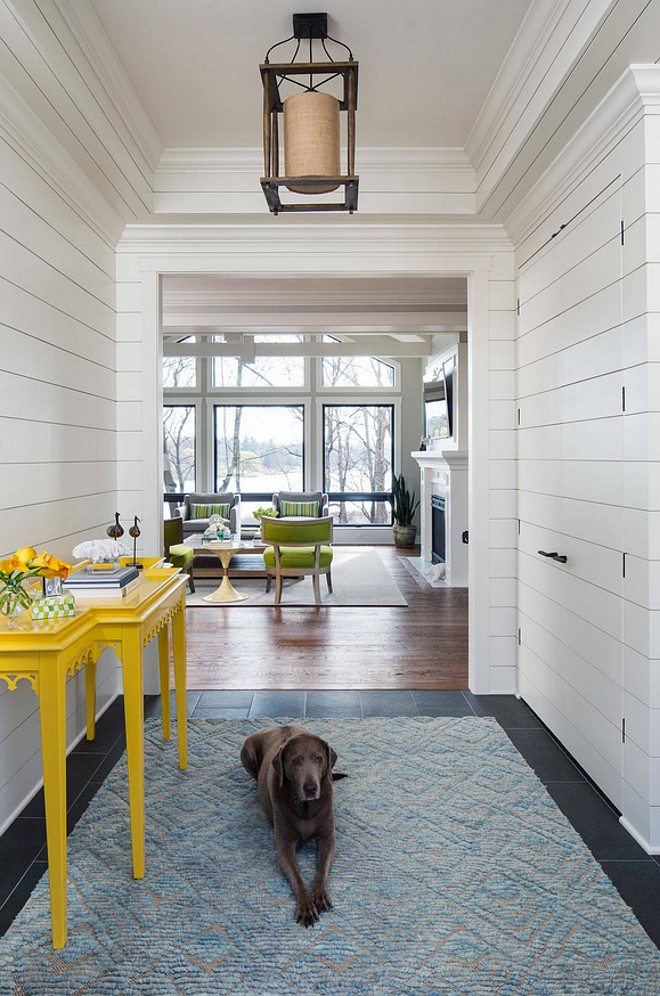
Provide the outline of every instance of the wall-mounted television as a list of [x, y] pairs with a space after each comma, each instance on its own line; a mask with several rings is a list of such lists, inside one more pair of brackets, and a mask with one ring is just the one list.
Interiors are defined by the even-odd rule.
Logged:
[[454, 433], [454, 381], [455, 357], [452, 355], [443, 362], [441, 375], [438, 379], [424, 383], [425, 435], [431, 438], [452, 438]]

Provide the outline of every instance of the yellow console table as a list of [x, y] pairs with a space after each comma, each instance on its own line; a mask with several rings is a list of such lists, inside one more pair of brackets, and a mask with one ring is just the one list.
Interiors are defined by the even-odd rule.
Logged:
[[65, 947], [67, 936], [66, 877], [66, 727], [65, 680], [85, 664], [87, 739], [95, 739], [96, 662], [105, 647], [113, 647], [122, 663], [132, 849], [133, 875], [137, 880], [144, 876], [145, 866], [143, 649], [156, 635], [158, 639], [164, 739], [170, 739], [169, 656], [169, 624], [172, 631], [179, 756], [179, 768], [187, 768], [185, 601], [186, 578], [171, 570], [154, 568], [141, 573], [139, 584], [121, 601], [76, 599], [76, 615], [44, 623], [32, 622], [27, 611], [19, 621], [22, 629], [9, 629], [5, 617], [0, 617], [0, 676], [12, 691], [20, 679], [28, 679], [39, 698], [53, 948]]

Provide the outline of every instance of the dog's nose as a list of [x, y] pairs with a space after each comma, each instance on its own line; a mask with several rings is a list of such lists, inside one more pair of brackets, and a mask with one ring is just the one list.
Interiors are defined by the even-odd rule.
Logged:
[[316, 783], [305, 783], [303, 786], [303, 792], [307, 798], [315, 798], [317, 791], [317, 787]]

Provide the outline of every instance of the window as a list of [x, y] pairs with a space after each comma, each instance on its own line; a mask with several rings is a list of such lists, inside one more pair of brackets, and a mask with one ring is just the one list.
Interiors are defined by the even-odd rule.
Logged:
[[196, 414], [195, 405], [163, 405], [164, 492], [176, 493], [195, 491], [196, 463], [196, 447], [195, 442]]
[[215, 452], [215, 491], [239, 491], [245, 499], [252, 499], [258, 504], [270, 501], [274, 490], [303, 490], [304, 409], [302, 405], [215, 405], [214, 410]]
[[391, 490], [393, 458], [394, 405], [323, 405], [324, 454], [324, 490], [329, 493], [330, 511], [339, 525], [391, 525], [391, 506], [388, 495]]
[[[253, 363], [246, 363], [235, 357], [215, 357], [213, 361], [213, 386], [217, 388], [259, 388], [268, 389], [273, 387], [284, 388], [305, 386], [305, 361], [303, 357], [295, 356], [256, 356]], [[290, 335], [260, 336], [254, 336], [255, 342], [286, 343], [304, 341], [302, 336]]]
[[322, 383], [324, 387], [339, 387], [343, 388], [366, 387], [385, 387], [392, 388], [395, 384], [395, 368], [390, 364], [372, 357], [359, 357], [325, 357], [322, 361]]
[[[197, 381], [197, 365], [195, 357], [173, 356], [163, 356], [163, 388], [195, 388]], [[176, 341], [189, 343], [195, 341], [195, 336], [188, 336]]]

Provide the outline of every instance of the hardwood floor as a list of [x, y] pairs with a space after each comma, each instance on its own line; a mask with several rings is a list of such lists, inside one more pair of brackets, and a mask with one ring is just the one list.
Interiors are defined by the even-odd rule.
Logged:
[[418, 548], [406, 552], [389, 546], [376, 548], [408, 603], [407, 607], [249, 608], [188, 609], [187, 613], [188, 689], [467, 689], [467, 624], [468, 592], [466, 588], [432, 588], [407, 561], [410, 556], [419, 556]]

